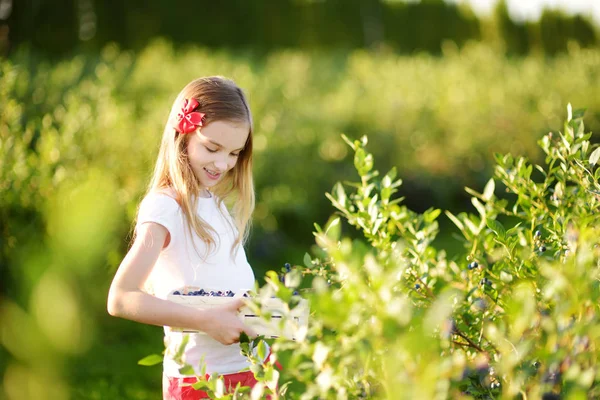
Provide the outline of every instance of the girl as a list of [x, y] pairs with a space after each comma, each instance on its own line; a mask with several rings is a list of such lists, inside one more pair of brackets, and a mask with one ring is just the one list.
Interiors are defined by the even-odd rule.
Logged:
[[[196, 378], [182, 375], [179, 370], [183, 365], [176, 360], [175, 354], [182, 344], [183, 333], [171, 331], [170, 326], [202, 331], [190, 334], [181, 361], [194, 367], [196, 374], [200, 374], [203, 366], [207, 374], [216, 373], [223, 375], [227, 386], [239, 383], [252, 387], [255, 381], [246, 358], [240, 354], [239, 338], [242, 331], [252, 337], [257, 335], [237, 318], [237, 311], [243, 304], [242, 300], [234, 299], [230, 305], [208, 310], [199, 310], [165, 300], [169, 294], [189, 286], [232, 292], [253, 288], [254, 276], [243, 249], [254, 204], [252, 169], [252, 118], [246, 97], [235, 83], [219, 76], [196, 79], [183, 89], [173, 104], [164, 132], [152, 181], [138, 211], [133, 244], [117, 271], [109, 291], [107, 307], [111, 315], [149, 324], [164, 326], [166, 350], [163, 365], [163, 399], [191, 399], [206, 398], [205, 394], [184, 384], [196, 382]], [[223, 201], [229, 198], [232, 211], [231, 216]]]

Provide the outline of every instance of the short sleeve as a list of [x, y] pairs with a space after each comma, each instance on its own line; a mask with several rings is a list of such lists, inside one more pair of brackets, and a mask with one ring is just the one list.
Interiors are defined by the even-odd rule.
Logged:
[[142, 201], [139, 208], [138, 217], [135, 229], [138, 231], [140, 226], [144, 223], [151, 222], [157, 223], [163, 226], [168, 230], [171, 237], [171, 243], [174, 241], [177, 235], [177, 230], [178, 222], [180, 219], [180, 208], [177, 202], [171, 197], [165, 194], [159, 193], [149, 193]]

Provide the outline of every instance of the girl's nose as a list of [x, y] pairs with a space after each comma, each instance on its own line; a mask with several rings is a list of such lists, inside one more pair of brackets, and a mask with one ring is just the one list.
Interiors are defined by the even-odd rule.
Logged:
[[215, 166], [219, 171], [225, 171], [228, 169], [228, 165], [226, 161], [220, 160], [214, 162]]

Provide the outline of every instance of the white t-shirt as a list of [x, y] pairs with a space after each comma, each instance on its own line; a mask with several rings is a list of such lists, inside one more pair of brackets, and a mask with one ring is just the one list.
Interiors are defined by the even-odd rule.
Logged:
[[[215, 196], [197, 199], [197, 213], [203, 220], [214, 228], [218, 235], [215, 239], [216, 245], [206, 259], [202, 259], [205, 255], [207, 246], [192, 229], [192, 238], [186, 224], [185, 218], [177, 202], [166, 193], [150, 193], [143, 200], [140, 207], [136, 229], [143, 223], [154, 222], [164, 226], [170, 232], [170, 243], [162, 251], [146, 282], [149, 293], [159, 298], [166, 299], [168, 294], [185, 286], [194, 286], [205, 289], [237, 292], [254, 288], [254, 275], [241, 244], [232, 257], [231, 250], [237, 231], [226, 219], [232, 220], [224, 204], [219, 207]], [[206, 365], [206, 373], [230, 374], [249, 368], [249, 362], [241, 353], [239, 344], [223, 345], [205, 333], [184, 333], [190, 337], [182, 358], [184, 362], [192, 366], [197, 374], [201, 374], [202, 362]], [[165, 326], [165, 355], [163, 365], [165, 375], [171, 377], [182, 377], [178, 369], [183, 367], [173, 360], [173, 356], [179, 348], [184, 334], [179, 332], [173, 332]], [[196, 251], [191, 240], [195, 241]]]

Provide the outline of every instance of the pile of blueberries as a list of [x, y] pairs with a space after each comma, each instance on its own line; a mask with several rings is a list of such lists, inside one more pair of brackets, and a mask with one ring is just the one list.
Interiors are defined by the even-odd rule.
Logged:
[[[199, 289], [201, 290], [191, 291], [184, 293], [178, 290], [173, 292], [173, 295], [192, 296], [202, 296], [225, 297], [234, 297], [235, 293], [231, 290], [223, 291], [218, 291]], [[278, 275], [280, 282], [285, 283], [285, 274], [291, 272], [292, 268], [291, 264], [285, 262], [284, 267], [285, 273], [281, 273]], [[294, 296], [299, 294], [297, 290], [293, 292]], [[249, 297], [248, 293], [244, 293], [243, 297]]]
[[[203, 289], [202, 289], [195, 291], [191, 291], [187, 293], [183, 293], [179, 291], [177, 291], [173, 292], [174, 295], [195, 296], [202, 296], [225, 297], [234, 297], [235, 293], [234, 292], [230, 290], [224, 291], [206, 291]], [[248, 297], [248, 293], [244, 293], [243, 297]]]

